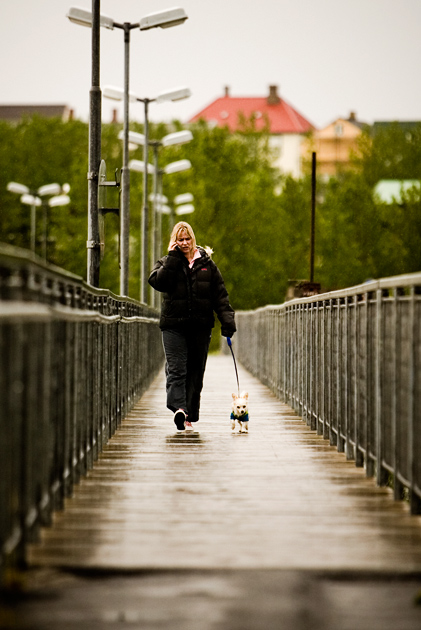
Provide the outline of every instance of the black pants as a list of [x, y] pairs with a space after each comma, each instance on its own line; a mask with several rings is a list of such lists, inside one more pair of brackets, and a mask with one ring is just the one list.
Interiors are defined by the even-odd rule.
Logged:
[[163, 343], [166, 359], [166, 379], [167, 407], [174, 412], [181, 408], [187, 413], [189, 422], [197, 422], [199, 419], [200, 397], [203, 385], [203, 380], [211, 336], [211, 329], [205, 329], [192, 327], [181, 330], [162, 330]]

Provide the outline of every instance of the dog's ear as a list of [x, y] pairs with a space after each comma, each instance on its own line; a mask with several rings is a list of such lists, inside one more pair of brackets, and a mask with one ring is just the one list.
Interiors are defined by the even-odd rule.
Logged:
[[237, 397], [236, 394], [232, 393], [232, 397], [234, 401], [238, 398]]
[[247, 400], [248, 400], [248, 392], [243, 392], [241, 397]]

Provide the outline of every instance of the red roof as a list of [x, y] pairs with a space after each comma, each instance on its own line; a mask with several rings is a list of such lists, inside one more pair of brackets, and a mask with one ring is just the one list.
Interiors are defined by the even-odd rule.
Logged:
[[304, 133], [315, 127], [283, 99], [276, 94], [276, 86], [272, 86], [270, 97], [232, 97], [228, 95], [217, 99], [190, 119], [190, 122], [195, 122], [201, 119], [216, 123], [219, 127], [226, 126], [233, 132], [240, 129], [239, 118], [240, 112], [247, 119], [254, 115], [256, 123], [256, 130], [264, 129], [268, 121], [271, 134]]

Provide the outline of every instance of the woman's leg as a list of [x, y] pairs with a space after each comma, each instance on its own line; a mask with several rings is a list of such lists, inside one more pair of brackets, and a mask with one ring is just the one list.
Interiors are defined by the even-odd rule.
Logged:
[[162, 333], [163, 343], [166, 360], [165, 370], [166, 376], [167, 408], [174, 412], [182, 408], [187, 414], [188, 408], [186, 393], [187, 362], [188, 356], [188, 348], [185, 334], [178, 331], [170, 330], [164, 330]]
[[188, 355], [187, 364], [186, 391], [187, 407], [189, 415], [188, 420], [195, 423], [199, 420], [200, 398], [203, 385], [203, 381], [209, 347], [211, 336], [211, 331], [207, 329], [205, 330], [191, 330], [187, 335], [187, 341]]

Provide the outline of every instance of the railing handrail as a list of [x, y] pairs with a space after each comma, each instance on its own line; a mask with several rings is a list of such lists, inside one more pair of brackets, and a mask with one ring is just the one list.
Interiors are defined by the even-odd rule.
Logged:
[[87, 283], [82, 277], [54, 265], [50, 263], [46, 263], [42, 258], [28, 250], [12, 246], [4, 243], [0, 243], [0, 266], [4, 265], [15, 266], [18, 268], [25, 268], [29, 270], [41, 272], [48, 277], [54, 278], [58, 281], [60, 279], [79, 286], [82, 289], [97, 297], [109, 298], [117, 302], [124, 303], [145, 307], [149, 310], [154, 311], [153, 309], [135, 299], [128, 296], [121, 296], [114, 293], [109, 289], [94, 287]]
[[369, 281], [347, 288], [305, 297], [295, 298], [279, 304], [270, 304], [254, 309], [240, 311], [244, 313], [262, 312], [268, 310], [278, 309], [281, 310], [288, 307], [301, 304], [306, 304], [314, 302], [320, 302], [361, 295], [372, 293], [374, 294], [379, 290], [388, 290], [396, 288], [409, 288], [415, 286], [421, 286], [421, 272], [415, 272], [417, 273], [405, 274]]
[[74, 484], [90, 469], [103, 447], [164, 363], [158, 311], [131, 298], [116, 295], [107, 289], [94, 288], [78, 276], [48, 264], [28, 251], [0, 244], [0, 469], [0, 584], [5, 574], [5, 563], [15, 563], [24, 559], [28, 542], [35, 538], [41, 525], [49, 524], [53, 511], [61, 507], [65, 497], [71, 495]]
[[402, 498], [407, 492], [412, 513], [421, 513], [421, 345], [421, 272], [374, 280], [342, 290], [291, 300], [279, 305], [270, 305], [251, 311], [237, 312], [237, 356], [245, 367], [272, 389], [275, 394], [296, 410], [304, 420], [360, 466], [365, 466], [368, 477], [375, 475], [378, 485], [393, 484], [395, 499]]

